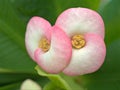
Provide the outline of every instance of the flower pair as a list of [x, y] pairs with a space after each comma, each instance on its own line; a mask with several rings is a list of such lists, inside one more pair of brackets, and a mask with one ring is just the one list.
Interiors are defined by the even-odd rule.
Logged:
[[45, 71], [49, 73], [58, 73], [62, 72], [68, 75], [81, 75], [94, 72], [94, 71], [98, 70], [104, 61], [105, 56], [106, 52], [106, 48], [104, 42], [104, 24], [102, 19], [100, 15], [96, 13], [96, 12], [86, 8], [72, 8], [65, 11], [58, 17], [54, 26], [51, 26], [50, 23], [46, 20], [40, 17], [33, 17], [29, 22], [27, 26], [26, 37], [25, 36], [26, 47], [29, 54], [34, 61]]

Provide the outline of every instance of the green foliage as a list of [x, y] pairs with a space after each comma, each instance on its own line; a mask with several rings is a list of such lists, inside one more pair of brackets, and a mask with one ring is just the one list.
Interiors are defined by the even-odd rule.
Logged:
[[[120, 54], [120, 47], [119, 49], [120, 43], [120, 24], [119, 26], [120, 20], [120, 4], [119, 6], [120, 0], [101, 0], [91, 0], [50, 0], [0, 0], [0, 90], [19, 90], [21, 84], [25, 79], [30, 78], [36, 81], [45, 88], [43, 89], [46, 90], [119, 90], [120, 88], [119, 84], [120, 82], [120, 74], [119, 70], [120, 60], [119, 62]], [[72, 7], [85, 7], [98, 11], [102, 16], [105, 22], [106, 32], [105, 41], [107, 45], [107, 54], [106, 59], [101, 69], [94, 73], [82, 76], [76, 77], [69, 77], [62, 74], [59, 75], [47, 74], [43, 72], [37, 67], [38, 74], [42, 76], [42, 77], [38, 76], [34, 69], [36, 65], [30, 58], [27, 53], [25, 47], [24, 39], [26, 28], [27, 23], [29, 19], [33, 16], [40, 16], [46, 19], [52, 23], [53, 25], [58, 15], [66, 9]]]
[[0, 0], [0, 8], [1, 6], [0, 10], [1, 14], [0, 12], [0, 69], [9, 69], [10, 71], [23, 72], [33, 72], [34, 70], [35, 63], [32, 62], [28, 56], [25, 49], [24, 40], [25, 26], [25, 22], [23, 23], [20, 18], [19, 18], [17, 14], [12, 6], [12, 4], [8, 1], [10, 0]]
[[[51, 80], [53, 84], [50, 84], [47, 85], [47, 89], [49, 86], [49, 88], [53, 87], [52, 88], [54, 87], [51, 85], [55, 84], [53, 85], [57, 85], [55, 86], [61, 88], [61, 90], [67, 89], [68, 90], [72, 90], [71, 87], [70, 88], [66, 81], [59, 76], [60, 75], [48, 74], [46, 73], [39, 68], [39, 66], [35, 66], [37, 67], [35, 68], [40, 76], [45, 76], [49, 78]], [[46, 88], [45, 90], [47, 90]]]
[[83, 88], [80, 88], [82, 87], [78, 85], [74, 80], [74, 78], [67, 76], [66, 76], [62, 74], [56, 75], [52, 74], [48, 74], [43, 71], [42, 70], [39, 66], [35, 66], [37, 67], [35, 68], [40, 76], [48, 77], [51, 81], [51, 83], [49, 83], [45, 86], [45, 90], [52, 90], [54, 89], [52, 88], [57, 88], [55, 89], [54, 90], [58, 89], [57, 90], [59, 89], [62, 90], [83, 90]]
[[[103, 7], [99, 8], [101, 14], [104, 20], [105, 24], [106, 33], [105, 40], [107, 45], [111, 43], [117, 39], [119, 39], [120, 37], [120, 33], [119, 35], [120, 31], [120, 24], [119, 26], [120, 22], [120, 4], [119, 6], [120, 0], [105, 0], [109, 2]], [[103, 4], [106, 2], [101, 3]]]

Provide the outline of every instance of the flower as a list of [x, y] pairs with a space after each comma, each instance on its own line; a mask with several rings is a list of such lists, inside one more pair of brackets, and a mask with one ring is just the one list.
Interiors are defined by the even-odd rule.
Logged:
[[20, 88], [20, 90], [42, 90], [41, 86], [37, 83], [34, 81], [30, 79], [26, 79], [28, 80], [25, 80], [22, 84]]
[[70, 38], [68, 37], [67, 36], [65, 32], [59, 28], [60, 27], [54, 26], [52, 27], [49, 23], [49, 22], [42, 18], [38, 17], [33, 17], [29, 22], [27, 26], [26, 37], [25, 39], [26, 45], [27, 50], [29, 54], [35, 62], [37, 62], [38, 65], [47, 72], [50, 73], [58, 73], [60, 72], [69, 64], [72, 52], [72, 47], [70, 42]]
[[96, 12], [92, 10], [85, 8], [70, 8], [62, 13], [57, 19], [55, 25], [52, 27], [47, 21], [42, 18], [38, 17], [33, 17], [29, 22], [27, 27], [26, 38], [26, 45], [28, 52], [32, 58], [37, 64], [41, 66], [42, 69], [49, 73], [57, 73], [62, 72], [68, 75], [74, 76], [77, 75], [81, 75], [90, 73], [94, 72], [100, 68], [104, 61], [106, 53], [106, 48], [104, 42], [104, 24], [102, 19], [100, 15]]
[[[72, 8], [63, 12], [58, 18], [55, 24], [55, 25], [60, 27], [60, 28], [66, 32], [70, 39], [71, 38], [74, 36], [79, 35], [83, 37], [85, 39], [81, 39], [84, 41], [85, 45], [81, 48], [77, 49], [72, 45], [73, 46], [72, 51], [72, 55], [70, 63], [65, 69], [63, 72], [66, 74], [71, 75], [81, 75], [93, 72], [99, 69], [103, 62], [105, 57], [106, 51], [105, 45], [103, 40], [104, 38], [104, 24], [102, 19], [100, 15], [96, 13], [96, 12], [89, 9], [83, 8]], [[77, 46], [82, 45], [80, 41], [78, 41], [79, 45]]]

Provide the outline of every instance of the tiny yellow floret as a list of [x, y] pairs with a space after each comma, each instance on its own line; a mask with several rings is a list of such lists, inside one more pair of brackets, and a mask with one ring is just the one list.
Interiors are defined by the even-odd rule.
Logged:
[[50, 45], [49, 41], [45, 38], [41, 38], [39, 44], [39, 48], [43, 49], [41, 50], [45, 52], [46, 52], [50, 49]]
[[84, 38], [84, 36], [79, 34], [80, 35], [75, 35], [73, 36], [71, 42], [72, 40], [72, 47], [76, 49], [79, 49], [85, 46], [86, 42]]

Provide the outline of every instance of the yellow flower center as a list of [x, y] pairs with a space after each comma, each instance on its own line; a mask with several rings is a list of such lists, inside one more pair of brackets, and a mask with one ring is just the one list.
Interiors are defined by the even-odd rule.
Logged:
[[79, 35], [74, 35], [72, 38], [72, 47], [76, 49], [79, 49], [85, 46], [86, 42], [83, 35], [77, 34]]
[[43, 49], [41, 50], [45, 52], [46, 52], [50, 49], [50, 45], [49, 41], [45, 38], [41, 38], [40, 42], [39, 43], [39, 48]]

